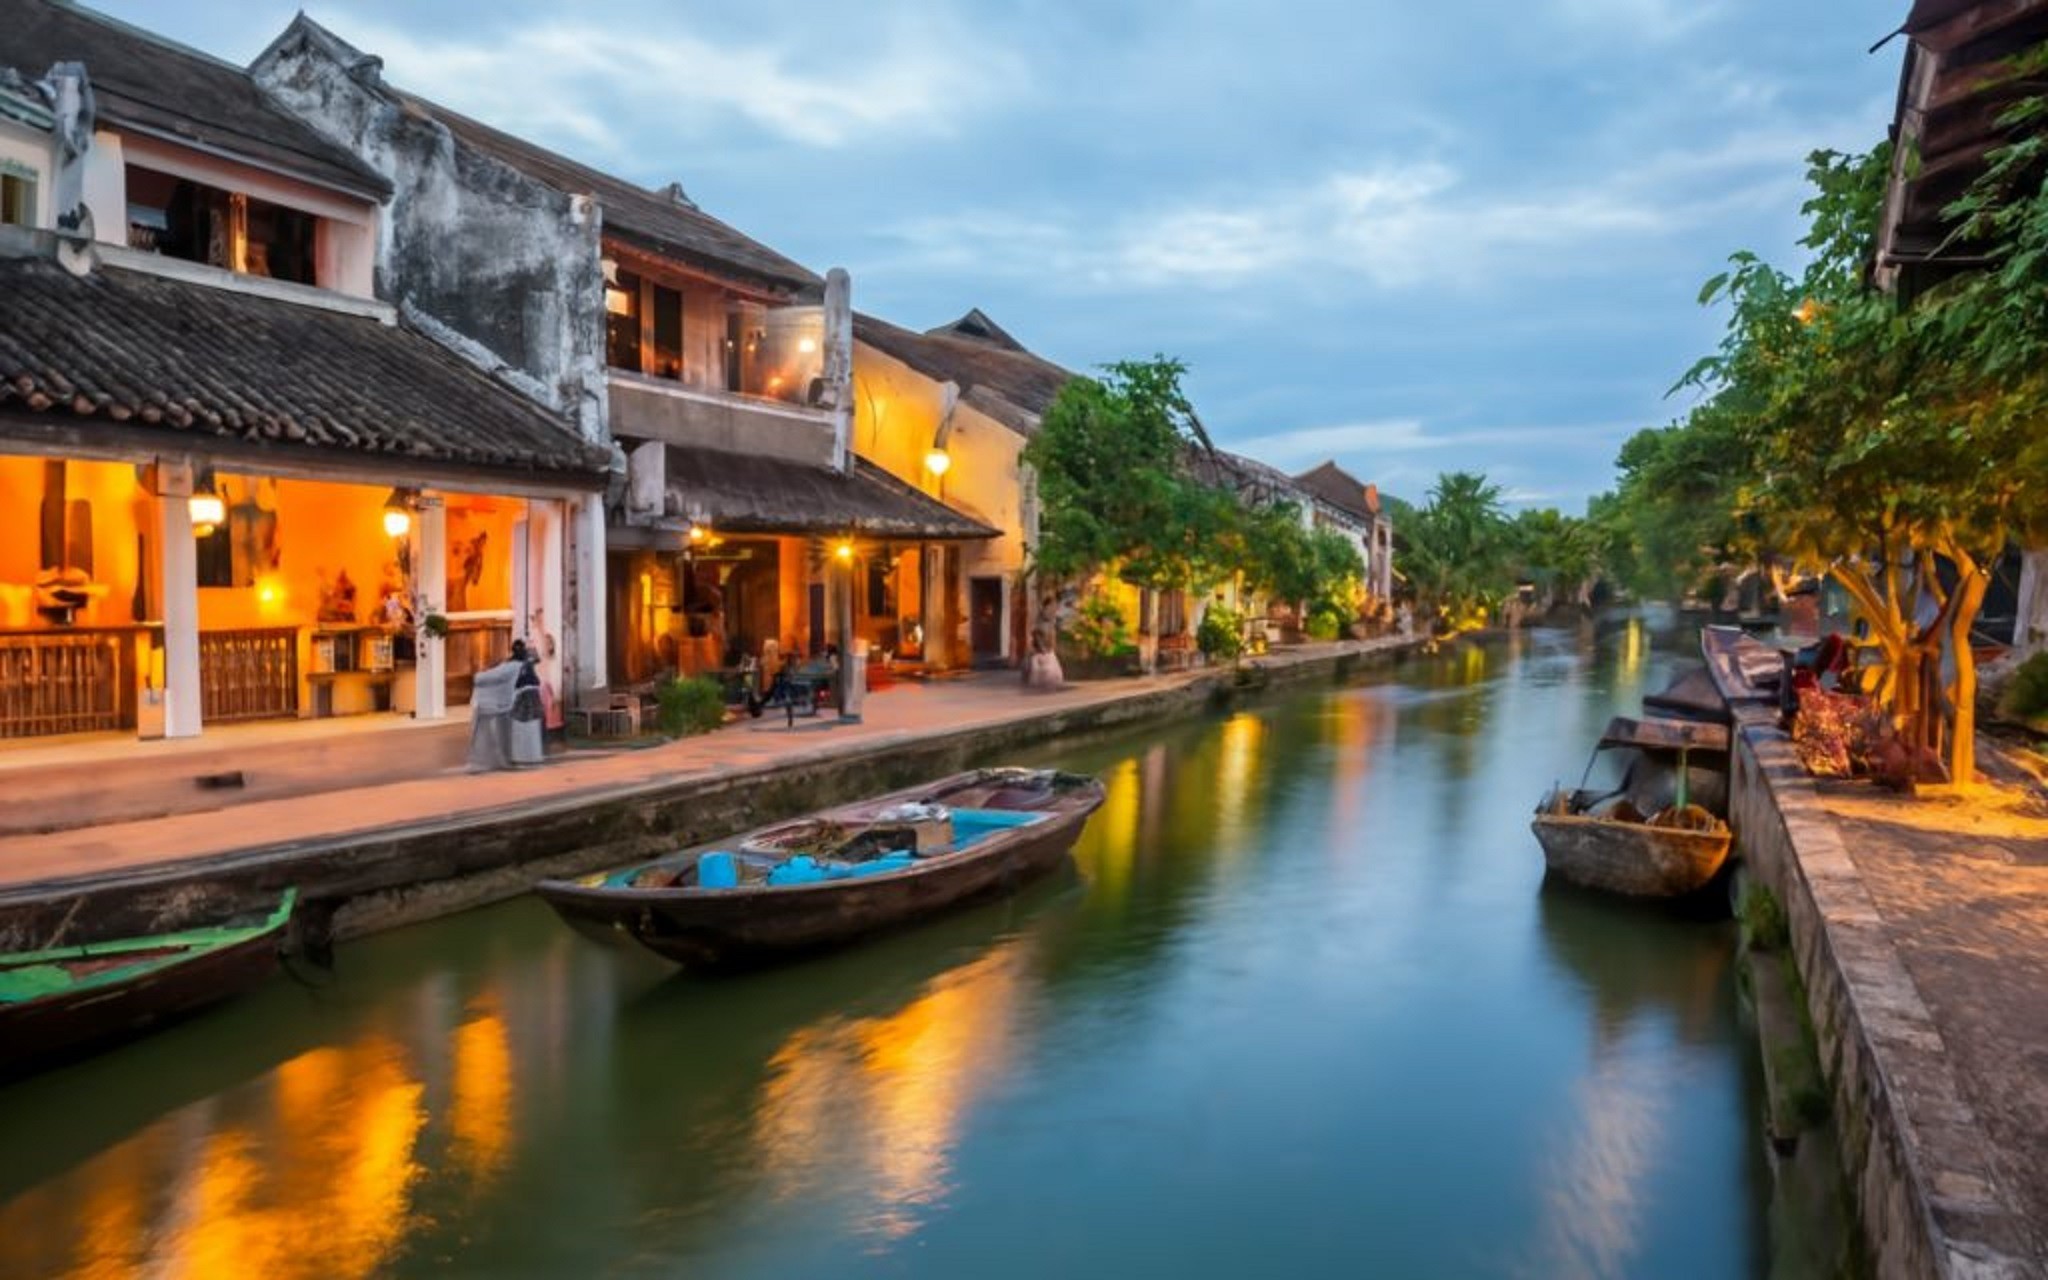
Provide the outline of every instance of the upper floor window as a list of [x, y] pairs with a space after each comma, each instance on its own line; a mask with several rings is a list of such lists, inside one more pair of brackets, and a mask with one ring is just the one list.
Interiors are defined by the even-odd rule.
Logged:
[[0, 160], [0, 224], [33, 227], [36, 222], [37, 174], [32, 170]]
[[308, 285], [317, 283], [315, 261], [319, 218], [314, 215], [263, 200], [130, 164], [127, 168], [129, 247], [230, 270]]
[[607, 278], [605, 289], [607, 363], [612, 367], [637, 372], [642, 369], [641, 350], [641, 279], [631, 271], [618, 270]]

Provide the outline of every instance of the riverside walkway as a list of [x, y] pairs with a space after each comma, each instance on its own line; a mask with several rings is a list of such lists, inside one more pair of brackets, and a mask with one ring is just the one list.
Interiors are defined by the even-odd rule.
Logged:
[[[297, 848], [329, 854], [353, 841], [387, 843], [412, 831], [443, 830], [543, 806], [555, 811], [652, 787], [774, 773], [837, 761], [885, 760], [900, 749], [966, 731], [1014, 729], [1021, 742], [1045, 737], [1035, 722], [1054, 724], [1161, 699], [1219, 679], [1218, 670], [1204, 670], [1070, 685], [1054, 691], [1025, 691], [1013, 671], [924, 683], [906, 682], [867, 698], [860, 722], [839, 721], [828, 713], [787, 726], [778, 716], [732, 723], [715, 732], [649, 747], [571, 751], [536, 769], [472, 775], [448, 760], [445, 728], [420, 747], [428, 775], [235, 803], [200, 811], [102, 823], [67, 830], [0, 836], [0, 900], [45, 886], [69, 890], [141, 872], [205, 864], [261, 851], [287, 854]], [[1254, 676], [1279, 679], [1405, 648], [1412, 639], [1304, 645], [1246, 661]], [[240, 767], [259, 774], [268, 744], [259, 739], [248, 746]], [[385, 733], [392, 751], [406, 752], [415, 734]], [[75, 767], [91, 771], [90, 758]]]
[[[1963, 796], [1933, 787], [1915, 799], [1882, 793], [1867, 782], [1814, 780], [1800, 766], [1770, 704], [1750, 700], [1735, 707], [1740, 742], [1731, 816], [1742, 856], [1783, 901], [1843, 1144], [1842, 1156], [1878, 1275], [2008, 1280], [2048, 1276], [2048, 810], [2040, 783], [1995, 749], [1979, 761], [1995, 785]], [[1748, 692], [1717, 669], [1722, 692], [1740, 700]]]

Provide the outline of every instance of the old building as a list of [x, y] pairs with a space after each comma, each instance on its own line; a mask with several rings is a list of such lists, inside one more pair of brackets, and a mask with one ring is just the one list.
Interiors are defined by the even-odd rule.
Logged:
[[428, 338], [374, 293], [388, 180], [279, 108], [239, 69], [66, 4], [0, 0], [0, 275], [0, 738], [107, 730], [189, 737], [213, 722], [399, 709], [433, 717], [466, 695], [468, 672], [501, 656], [516, 630], [550, 649], [549, 679], [574, 682], [573, 649], [551, 643], [562, 588], [545, 567], [559, 561], [564, 515], [604, 487], [609, 455], [568, 423]]
[[621, 476], [602, 515], [583, 531], [588, 558], [576, 570], [606, 578], [605, 650], [611, 682], [631, 685], [670, 671], [730, 670], [774, 645], [782, 654], [812, 652], [859, 636], [884, 649], [905, 648], [905, 621], [918, 619], [924, 548], [990, 538], [997, 532], [891, 476], [852, 448], [850, 284], [843, 271], [820, 277], [704, 212], [675, 184], [651, 191], [499, 131], [388, 84], [377, 60], [300, 15], [251, 68], [268, 91], [325, 136], [348, 147], [395, 188], [378, 287], [403, 311], [516, 372], [539, 397], [617, 448]]
[[976, 308], [950, 324], [919, 333], [861, 314], [854, 322], [854, 447], [885, 470], [998, 532], [1000, 537], [928, 547], [918, 568], [924, 596], [914, 656], [934, 668], [1015, 664], [1025, 654], [1036, 611], [1026, 576], [1038, 526], [1035, 480], [1020, 455], [1071, 373], [1034, 354]]
[[1375, 602], [1389, 601], [1393, 593], [1393, 522], [1382, 503], [1377, 488], [1356, 478], [1331, 459], [1315, 467], [1294, 477], [1295, 485], [1315, 499], [1314, 517], [1318, 525], [1340, 529], [1356, 539], [1367, 567], [1366, 587]]

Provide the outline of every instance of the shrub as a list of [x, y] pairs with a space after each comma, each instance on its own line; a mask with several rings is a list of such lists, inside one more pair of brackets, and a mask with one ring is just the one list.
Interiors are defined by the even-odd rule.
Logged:
[[1090, 595], [1079, 604], [1076, 620], [1066, 632], [1080, 653], [1090, 657], [1110, 657], [1134, 648], [1134, 642], [1123, 614], [1114, 602], [1105, 595]]
[[1310, 615], [1305, 629], [1309, 639], [1317, 641], [1328, 641], [1336, 639], [1343, 627], [1343, 620], [1335, 611], [1327, 609], [1318, 609]]
[[2029, 720], [2048, 713], [2048, 650], [2025, 660], [2014, 673], [2001, 699], [2001, 709], [2004, 714], [2015, 719]]
[[1244, 645], [1242, 617], [1237, 612], [1222, 605], [1212, 605], [1206, 612], [1197, 630], [1196, 640], [1198, 648], [1210, 661], [1235, 660], [1242, 653]]
[[721, 726], [725, 718], [725, 700], [722, 688], [716, 680], [706, 677], [670, 679], [658, 687], [658, 722], [663, 733], [675, 737], [707, 733]]

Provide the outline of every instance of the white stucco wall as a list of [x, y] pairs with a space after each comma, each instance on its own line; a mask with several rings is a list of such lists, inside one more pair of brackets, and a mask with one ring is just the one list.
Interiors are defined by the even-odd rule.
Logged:
[[54, 218], [50, 208], [53, 163], [50, 134], [7, 120], [0, 120], [0, 170], [33, 177], [36, 184], [36, 200], [33, 215], [35, 228], [49, 228]]

